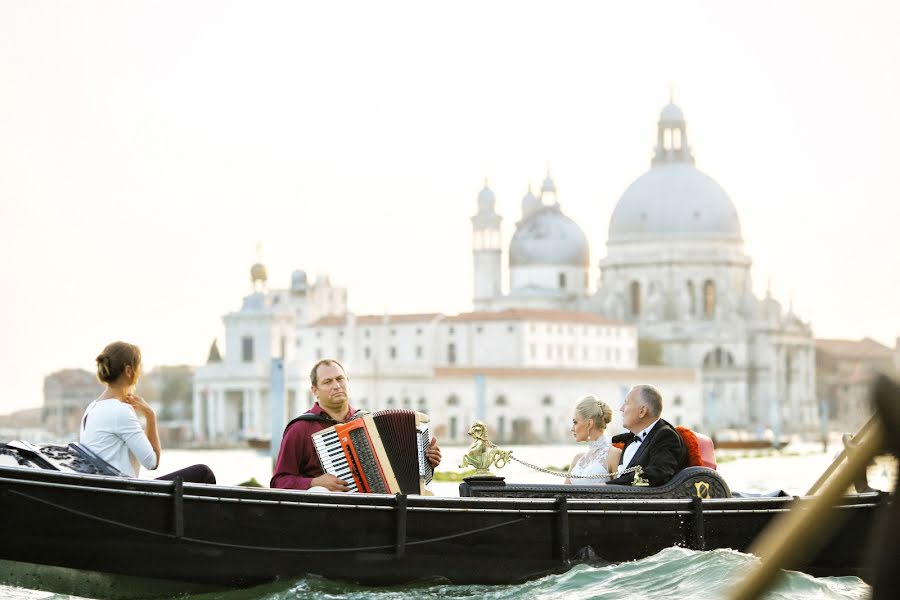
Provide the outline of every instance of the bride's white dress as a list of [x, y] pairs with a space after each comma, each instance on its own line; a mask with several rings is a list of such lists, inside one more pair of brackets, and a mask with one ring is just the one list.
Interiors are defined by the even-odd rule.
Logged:
[[[605, 437], [601, 437], [596, 440], [588, 441], [588, 450], [569, 471], [573, 475], [594, 475], [608, 472], [608, 456], [611, 445], [609, 439]], [[584, 484], [604, 483], [608, 481], [610, 477], [598, 477], [594, 478], [571, 478], [571, 483], [575, 485]]]

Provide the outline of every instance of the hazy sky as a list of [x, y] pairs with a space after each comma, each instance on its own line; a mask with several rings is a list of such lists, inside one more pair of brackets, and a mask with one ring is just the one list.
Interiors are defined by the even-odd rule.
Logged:
[[758, 294], [771, 277], [774, 296], [810, 321], [817, 337], [874, 337], [891, 346], [900, 331], [900, 13], [895, 2], [459, 2], [449, 3], [5, 2], [0, 2], [0, 369], [3, 381], [0, 413], [41, 404], [43, 375], [63, 367], [93, 368], [93, 358], [108, 341], [124, 339], [141, 345], [147, 365], [203, 362], [212, 339], [222, 335], [221, 315], [240, 306], [259, 242], [273, 287], [287, 287], [292, 269], [327, 274], [348, 288], [354, 312], [463, 311], [471, 308], [470, 218], [484, 177], [490, 178], [509, 239], [528, 182], [538, 187], [549, 162], [563, 209], [584, 228], [592, 245], [593, 280], [604, 251], [609, 217], [625, 187], [649, 168], [659, 111], [668, 100], [670, 82], [685, 114], [697, 166], [724, 186], [738, 209]]

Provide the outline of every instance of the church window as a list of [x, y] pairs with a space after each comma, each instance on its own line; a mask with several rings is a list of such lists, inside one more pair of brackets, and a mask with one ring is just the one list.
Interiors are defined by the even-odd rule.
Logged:
[[631, 313], [633, 316], [637, 316], [641, 314], [641, 306], [640, 283], [636, 281], [633, 281], [630, 286]]
[[495, 405], [498, 406], [506, 406], [507, 404], [507, 399], [505, 395], [499, 395], [495, 400]]
[[676, 395], [673, 401], [673, 405], [676, 406], [681, 406], [683, 402], [682, 398], [680, 395]]
[[387, 397], [386, 405], [390, 408], [394, 407], [395, 401], [393, 397], [389, 397], [388, 399]]
[[421, 359], [423, 354], [423, 350], [421, 345], [417, 345], [416, 348], [416, 358], [417, 358]]
[[447, 399], [447, 406], [458, 406], [459, 404], [459, 400], [458, 396], [454, 394], [455, 395], [450, 395]]
[[455, 328], [451, 326], [449, 329], [449, 334], [452, 335], [455, 333]]
[[410, 408], [411, 406], [411, 398], [407, 397], [404, 397], [403, 402], [404, 409], [405, 408]]
[[417, 407], [420, 412], [426, 412], [427, 406], [427, 402], [425, 397], [419, 397], [417, 401]]
[[483, 328], [482, 326], [478, 326], [476, 329], [476, 333], [480, 334], [483, 333]]
[[458, 427], [457, 422], [458, 424], [457, 417], [451, 415], [450, 420], [450, 434], [449, 436], [451, 440], [455, 440], [457, 437]]
[[391, 346], [389, 349], [389, 355], [391, 359], [396, 359], [397, 355], [397, 351], [395, 346]]
[[391, 330], [390, 328], [390, 334], [391, 336], [395, 336], [396, 334], [396, 330], [392, 328]]
[[715, 285], [712, 280], [706, 280], [703, 289], [703, 294], [704, 316], [710, 318], [714, 315], [716, 304], [716, 294]]
[[364, 348], [364, 358], [366, 359], [370, 359], [371, 355], [371, 348], [367, 346], [367, 347]]
[[242, 362], [248, 363], [249, 362], [253, 362], [254, 358], [254, 347], [253, 338], [249, 336], [242, 337]]
[[370, 330], [368, 329], [367, 328], [364, 332], [365, 337], [368, 338], [370, 337]]
[[564, 273], [559, 273], [558, 276], [558, 286], [561, 290], [566, 288], [566, 274]]
[[553, 400], [552, 396], [547, 395], [542, 398], [542, 405], [547, 406], [552, 406], [553, 404]]
[[499, 415], [498, 420], [498, 438], [501, 442], [505, 440], [505, 417]]
[[449, 364], [456, 364], [456, 348], [455, 344], [451, 343], [447, 347], [447, 360]]
[[507, 332], [509, 333], [513, 333], [514, 331], [514, 326], [512, 325], [508, 325], [507, 328]]
[[416, 331], [416, 335], [421, 335], [422, 331], [422, 329], [421, 328], [417, 328]]

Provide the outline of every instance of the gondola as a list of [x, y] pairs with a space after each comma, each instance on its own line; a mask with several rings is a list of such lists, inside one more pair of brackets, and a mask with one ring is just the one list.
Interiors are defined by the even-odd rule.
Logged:
[[[701, 550], [730, 548], [744, 552], [772, 518], [805, 499], [784, 495], [737, 497], [715, 470], [690, 466], [664, 487], [650, 488], [622, 486], [530, 485], [507, 483], [500, 477], [472, 477], [460, 484], [460, 497], [369, 494], [338, 494], [217, 486], [117, 477], [108, 465], [78, 444], [60, 445], [0, 444], [0, 571], [5, 583], [61, 591], [59, 582], [99, 578], [110, 584], [104, 596], [164, 596], [193, 590], [234, 589], [311, 574], [369, 585], [386, 585], [432, 580], [463, 584], [513, 584], [568, 569], [574, 562], [615, 563], [648, 557], [672, 545]], [[892, 493], [874, 492], [845, 496], [838, 509], [838, 531], [804, 569], [812, 575], [867, 575], [858, 543], [871, 528], [879, 508], [892, 500]]]

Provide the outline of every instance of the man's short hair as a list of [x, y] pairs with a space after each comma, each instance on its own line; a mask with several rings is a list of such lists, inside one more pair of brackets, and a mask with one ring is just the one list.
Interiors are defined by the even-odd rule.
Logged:
[[634, 386], [632, 389], [638, 392], [637, 397], [642, 404], [648, 408], [650, 415], [655, 418], [659, 418], [662, 412], [663, 406], [662, 396], [660, 392], [655, 386], [648, 384], [640, 384]]
[[313, 367], [310, 373], [310, 379], [312, 387], [316, 387], [318, 382], [317, 377], [317, 371], [320, 365], [327, 364], [335, 364], [340, 367], [346, 376], [346, 371], [341, 363], [334, 359], [330, 358], [326, 358], [318, 361]]

